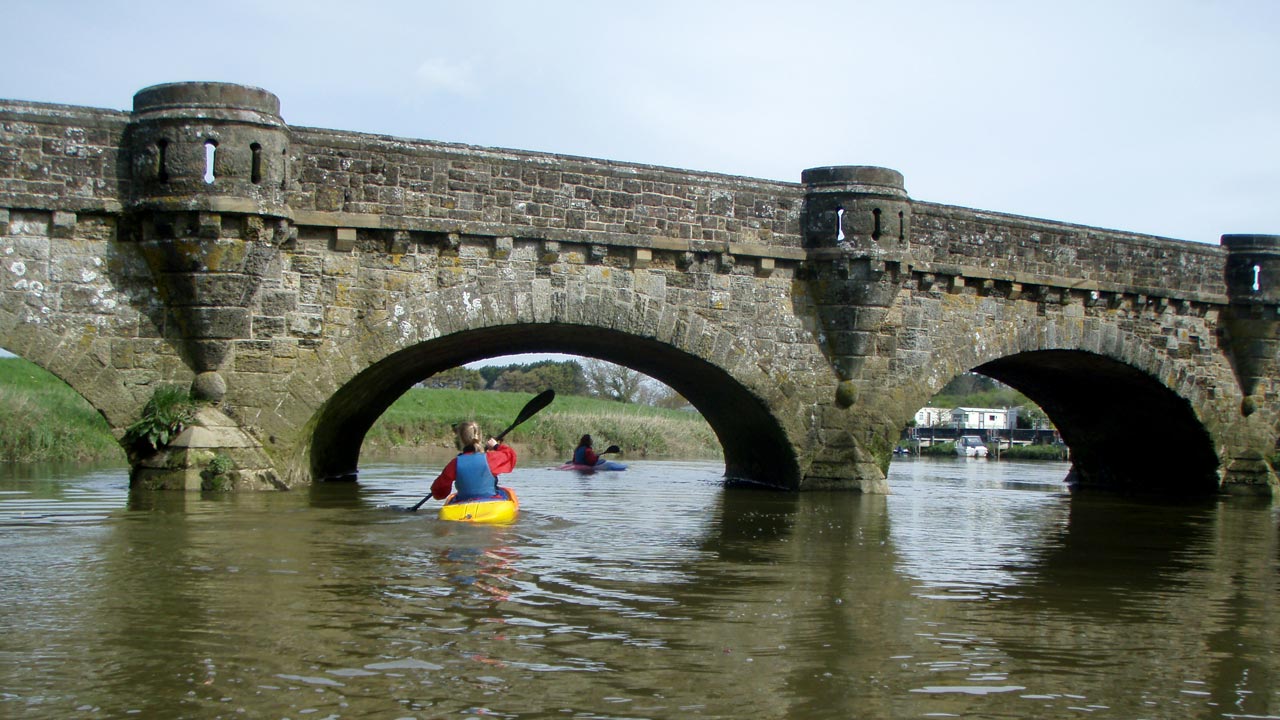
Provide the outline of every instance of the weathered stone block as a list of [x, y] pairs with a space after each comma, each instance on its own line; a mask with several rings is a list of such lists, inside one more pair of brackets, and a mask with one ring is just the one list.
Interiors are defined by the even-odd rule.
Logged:
[[350, 252], [354, 249], [357, 239], [357, 232], [355, 228], [336, 228], [335, 237], [333, 248], [334, 252]]
[[185, 312], [188, 319], [186, 330], [189, 335], [202, 338], [230, 339], [250, 337], [250, 314], [247, 309], [236, 307], [193, 307]]

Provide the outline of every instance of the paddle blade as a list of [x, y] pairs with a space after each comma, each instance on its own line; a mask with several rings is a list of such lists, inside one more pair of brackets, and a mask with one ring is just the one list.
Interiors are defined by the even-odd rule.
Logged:
[[605, 450], [600, 454], [602, 455], [606, 454], [619, 453], [621, 452], [621, 448], [616, 445], [611, 445]]

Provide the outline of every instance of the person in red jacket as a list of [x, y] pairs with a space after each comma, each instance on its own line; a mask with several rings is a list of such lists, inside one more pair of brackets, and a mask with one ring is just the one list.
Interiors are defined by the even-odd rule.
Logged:
[[475, 421], [466, 421], [455, 426], [456, 441], [461, 453], [447, 464], [441, 473], [432, 483], [431, 494], [436, 499], [445, 499], [456, 485], [457, 500], [503, 497], [498, 487], [496, 475], [512, 471], [516, 464], [516, 454], [513, 448], [492, 438], [482, 441], [483, 434]]
[[601, 458], [596, 454], [593, 448], [593, 438], [588, 434], [584, 434], [581, 438], [579, 444], [574, 450], [572, 462], [577, 465], [586, 466], [594, 466], [601, 462]]

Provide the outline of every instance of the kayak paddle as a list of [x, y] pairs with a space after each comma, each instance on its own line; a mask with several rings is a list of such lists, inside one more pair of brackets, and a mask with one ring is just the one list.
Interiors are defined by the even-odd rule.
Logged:
[[[499, 442], [516, 427], [529, 419], [550, 404], [555, 398], [555, 389], [548, 389], [531, 399], [522, 409], [513, 423], [493, 438]], [[429, 494], [408, 510], [414, 512], [433, 496]]]

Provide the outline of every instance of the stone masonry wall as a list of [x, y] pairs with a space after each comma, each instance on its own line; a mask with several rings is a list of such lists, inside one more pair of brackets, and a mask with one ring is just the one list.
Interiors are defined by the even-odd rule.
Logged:
[[911, 257], [921, 271], [1006, 279], [1029, 284], [1047, 283], [1067, 287], [1079, 286], [1098, 291], [1226, 302], [1226, 289], [1223, 273], [1225, 253], [1220, 247], [962, 208], [918, 202], [913, 205]]
[[130, 113], [59, 105], [0, 101], [0, 208], [119, 212], [127, 185], [119, 168], [120, 148]]
[[415, 228], [426, 222], [439, 229], [480, 232], [487, 227], [499, 234], [518, 232], [524, 236], [557, 239], [575, 231], [632, 237], [655, 236], [684, 240], [799, 248], [799, 216], [803, 198], [801, 188], [792, 184], [571, 157], [294, 128], [297, 192], [291, 199], [293, 209], [381, 215], [384, 227]]

